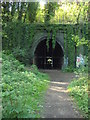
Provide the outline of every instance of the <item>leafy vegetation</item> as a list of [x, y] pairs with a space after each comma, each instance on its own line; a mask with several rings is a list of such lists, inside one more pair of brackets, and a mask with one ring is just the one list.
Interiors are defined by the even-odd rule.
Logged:
[[78, 78], [73, 79], [73, 81], [69, 84], [68, 89], [68, 90], [70, 93], [70, 94], [74, 99], [79, 107], [79, 108], [81, 111], [84, 117], [88, 117], [88, 76], [87, 72], [84, 71], [84, 68], [80, 68], [82, 69], [82, 72], [79, 68], [77, 72], [74, 73], [76, 73], [76, 77]]
[[2, 58], [2, 53], [0, 51], [0, 58]]
[[[49, 48], [48, 44], [50, 39], [50, 35], [52, 31], [52, 39], [53, 49], [55, 48], [56, 40], [56, 32], [57, 34], [58, 30], [62, 30], [64, 33], [64, 35], [66, 35], [64, 39], [64, 50], [65, 48], [64, 54], [66, 59], [68, 56], [68, 66], [74, 68], [76, 65], [76, 56], [80, 54], [81, 50], [80, 52], [81, 45], [85, 51], [83, 54], [86, 55], [88, 54], [88, 48], [87, 44], [88, 39], [88, 24], [84, 25], [83, 24], [81, 25], [58, 25], [50, 24], [52, 25], [46, 24], [40, 25], [23, 23], [19, 22], [12, 22], [5, 25], [3, 27], [3, 38], [2, 45], [4, 50], [9, 50], [16, 58], [17, 59], [25, 64], [30, 64], [30, 60], [33, 56], [32, 55], [31, 47], [34, 41], [35, 33], [38, 33], [36, 32], [46, 30], [48, 35], [46, 45], [47, 43], [48, 48]], [[81, 38], [79, 37], [84, 28], [85, 28], [85, 31], [87, 34], [82, 34], [82, 38], [84, 38], [83, 44], [82, 46]], [[75, 35], [78, 36], [78, 40], [77, 41], [76, 38], [77, 37], [73, 37], [73, 34], [77, 34]], [[73, 31], [76, 29], [76, 32]], [[78, 47], [77, 45], [78, 43]], [[68, 51], [67, 49], [68, 47]]]
[[7, 2], [3, 2], [3, 0], [1, 4], [2, 8], [2, 14], [3, 12], [2, 17], [3, 21], [5, 22], [10, 21], [8, 22], [18, 21], [32, 23], [32, 22], [34, 23], [38, 22], [39, 23], [44, 23], [46, 22], [59, 24], [60, 23], [71, 23], [69, 24], [82, 23], [82, 22], [84, 23], [88, 21], [88, 9], [89, 7], [88, 2], [78, 2], [80, 1], [72, 2], [62, 2], [64, 1], [60, 2], [59, 1], [57, 2], [49, 2], [49, 1], [44, 3], [42, 2], [44, 4], [40, 4], [41, 1], [41, 0], [40, 1], [40, 2], [12, 2], [14, 1], [10, 2], [11, 1]]
[[[40, 73], [37, 68], [33, 65], [28, 71], [24, 65], [26, 65], [31, 64], [32, 64], [32, 56], [33, 58], [31, 49], [30, 49], [32, 45], [34, 36], [37, 32], [46, 31], [47, 33], [47, 41], [46, 43], [49, 49], [49, 46], [50, 34], [52, 34], [52, 44], [53, 48], [55, 48], [56, 42], [56, 35], [58, 31], [62, 31], [64, 34], [64, 56], [67, 60], [68, 57], [68, 64], [67, 68], [64, 69], [64, 71], [69, 71], [70, 72], [76, 70], [76, 57], [81, 53], [86, 56], [88, 56], [88, 44], [89, 34], [88, 30], [89, 22], [89, 6], [90, 2], [79, 2], [79, 0], [75, 2], [48, 2], [43, 5], [43, 6], [37, 2], [12, 2], [14, 1], [5, 2], [1, 0], [1, 6], [2, 14], [1, 12], [2, 20], [2, 46], [3, 50], [8, 51], [7, 54], [9, 55], [3, 54], [3, 66], [2, 75], [3, 79], [2, 81], [3, 103], [3, 117], [19, 117], [17, 118], [24, 117], [33, 117], [31, 118], [40, 117], [39, 112], [41, 108], [41, 103], [40, 99], [42, 98], [43, 94], [46, 89], [48, 85], [47, 79], [48, 81], [48, 79], [46, 75]], [[87, 113], [87, 76], [85, 73], [86, 77], [82, 75], [78, 80], [74, 80], [69, 86], [69, 91], [70, 89], [71, 94], [78, 102], [78, 104], [81, 109], [85, 113]], [[82, 71], [77, 71], [81, 75]], [[24, 63], [25, 64], [23, 65], [20, 63]], [[0, 52], [0, 57], [2, 56]], [[81, 68], [82, 70], [83, 71], [83, 68]], [[90, 49], [90, 44], [89, 47]]]
[[[63, 31], [65, 39], [64, 40], [64, 46], [65, 52], [64, 54], [66, 59], [68, 56], [68, 67], [76, 68], [76, 56], [81, 52], [83, 52], [83, 54], [88, 54], [88, 48], [86, 44], [88, 43], [88, 19], [89, 3], [87, 2], [49, 2], [49, 1], [44, 3], [43, 5], [38, 2], [3, 2], [2, 0], [1, 4], [2, 12], [2, 23], [3, 31], [2, 38], [3, 36], [2, 45], [4, 50], [10, 50], [14, 55], [17, 59], [25, 64], [28, 63], [30, 64], [31, 54], [30, 52], [29, 52], [32, 45], [34, 36], [37, 31], [40, 30], [42, 31], [45, 30], [47, 31], [47, 41], [46, 43], [49, 49], [49, 45], [48, 44], [50, 39], [50, 35], [52, 32], [52, 40], [53, 48], [55, 48], [56, 42], [56, 34], [58, 30]], [[81, 44], [84, 50], [83, 51], [79, 51], [81, 50]], [[35, 24], [36, 23], [43, 23], [43, 25], [41, 24]], [[53, 23], [55, 24], [57, 25], [53, 25]], [[33, 24], [30, 23], [35, 23]], [[67, 49], [68, 47], [68, 51]]]
[[48, 80], [48, 76], [44, 74], [39, 72], [36, 67], [37, 66], [33, 66], [29, 69], [31, 70], [26, 70], [26, 69], [19, 61], [14, 58], [12, 54], [9, 55], [3, 54], [3, 58], [2, 73], [2, 104], [3, 108], [2, 115], [3, 118], [39, 118], [40, 116], [39, 114], [41, 110], [43, 101], [43, 97], [44, 93], [48, 86], [49, 81]]
[[63, 68], [62, 71], [65, 72], [74, 72], [76, 69], [71, 66], [69, 67]]

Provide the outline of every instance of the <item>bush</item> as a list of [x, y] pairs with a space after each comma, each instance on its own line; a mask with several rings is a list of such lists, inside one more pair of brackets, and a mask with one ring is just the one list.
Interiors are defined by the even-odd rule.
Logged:
[[15, 47], [17, 48], [13, 48], [13, 52], [12, 52], [16, 59], [20, 61], [21, 62], [26, 65], [29, 64], [29, 61], [30, 57], [29, 59], [30, 56], [28, 52], [29, 50], [26, 48], [27, 49], [23, 48]]
[[74, 72], [75, 70], [76, 69], [71, 66], [69, 66], [67, 67], [62, 69], [63, 72]]
[[82, 75], [84, 76], [79, 75], [81, 76], [77, 79], [75, 79], [69, 84], [68, 88], [68, 92], [69, 91], [71, 96], [73, 97], [80, 109], [83, 113], [83, 114], [86, 118], [88, 115], [88, 75], [86, 74]]
[[42, 100], [44, 93], [46, 90], [48, 86], [48, 76], [44, 74], [44, 75], [37, 70], [34, 70], [39, 74], [36, 74], [31, 71], [25, 69], [24, 65], [22, 65], [19, 61], [14, 58], [12, 54], [10, 55], [3, 54], [3, 58], [2, 73], [2, 107], [3, 105], [2, 116], [4, 118], [39, 118], [40, 116], [39, 112], [40, 113], [42, 106], [42, 104], [43, 100]]

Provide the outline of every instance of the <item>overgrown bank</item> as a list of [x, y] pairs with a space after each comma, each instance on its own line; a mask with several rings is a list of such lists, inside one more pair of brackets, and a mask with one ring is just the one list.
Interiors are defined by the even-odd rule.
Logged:
[[88, 116], [88, 74], [83, 72], [82, 73], [78, 71], [77, 76], [78, 78], [73, 79], [73, 81], [69, 84], [68, 89], [68, 90], [70, 93], [70, 94], [74, 100], [77, 104], [79, 108], [82, 113], [82, 114], [86, 119]]
[[39, 113], [40, 113], [43, 101], [43, 96], [48, 86], [49, 81], [48, 76], [44, 74], [39, 72], [35, 66], [32, 66], [31, 70], [26, 70], [24, 66], [19, 61], [14, 58], [12, 54], [10, 55], [3, 54], [2, 56], [3, 60], [2, 69], [2, 107], [3, 105], [2, 116], [4, 118], [38, 118], [40, 117]]

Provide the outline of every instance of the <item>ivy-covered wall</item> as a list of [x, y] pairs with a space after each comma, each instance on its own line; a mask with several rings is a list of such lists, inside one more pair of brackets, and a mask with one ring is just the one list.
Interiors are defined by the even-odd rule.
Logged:
[[[64, 57], [67, 58], [68, 58], [68, 65], [70, 66], [74, 66], [75, 61], [75, 57], [76, 53], [78, 55], [81, 47], [77, 47], [77, 42], [76, 38], [74, 39], [73, 39], [74, 37], [72, 36], [78, 36], [81, 38], [83, 38], [84, 37], [87, 41], [88, 37], [88, 25], [84, 24], [85, 25], [81, 24], [76, 25], [70, 24], [29, 24], [18, 22], [10, 22], [12, 23], [3, 24], [2, 29], [3, 34], [2, 37], [2, 46], [3, 50], [5, 50], [9, 52], [12, 52], [15, 56], [18, 59], [22, 62], [26, 64], [28, 64], [32, 63], [32, 59], [34, 56], [34, 52], [36, 47], [41, 40], [43, 40], [44, 36], [47, 40], [47, 43], [46, 43], [49, 48], [49, 41], [51, 37], [52, 39], [53, 49], [55, 46], [56, 40], [60, 44], [64, 52]], [[87, 45], [82, 45], [84, 50], [83, 54], [88, 54]]]

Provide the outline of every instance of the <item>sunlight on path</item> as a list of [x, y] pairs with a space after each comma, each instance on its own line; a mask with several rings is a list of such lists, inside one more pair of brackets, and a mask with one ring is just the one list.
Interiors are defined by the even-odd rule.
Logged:
[[51, 80], [49, 88], [47, 91], [45, 98], [45, 103], [43, 107], [43, 112], [41, 113], [41, 117], [44, 118], [82, 118], [82, 117], [79, 112], [75, 106], [75, 105], [72, 100], [70, 96], [69, 98], [67, 87], [69, 83], [74, 76], [74, 74], [72, 73], [62, 73], [61, 71], [53, 70], [44, 70], [42, 71], [50, 75]]

